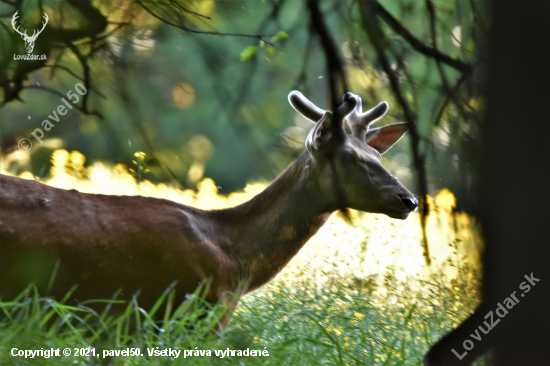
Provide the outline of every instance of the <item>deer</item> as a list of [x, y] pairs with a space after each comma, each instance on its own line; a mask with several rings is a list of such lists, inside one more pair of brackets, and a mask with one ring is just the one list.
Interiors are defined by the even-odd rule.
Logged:
[[27, 29], [23, 32], [19, 31], [19, 25], [16, 29], [16, 19], [20, 17], [18, 17], [18, 11], [16, 11], [12, 18], [11, 24], [13, 29], [19, 34], [20, 34], [25, 43], [26, 52], [30, 54], [33, 51], [36, 39], [42, 32], [45, 28], [49, 20], [48, 16], [45, 12], [43, 17], [46, 21], [42, 22], [42, 29], [38, 30], [34, 30], [32, 35], [30, 36], [27, 35]]
[[[287, 98], [295, 110], [314, 123], [305, 143], [306, 147], [296, 160], [263, 191], [248, 201], [235, 207], [216, 210], [203, 210], [166, 200], [149, 197], [90, 194], [54, 188], [35, 181], [0, 175], [0, 279], [0, 295], [4, 300], [15, 297], [31, 281], [44, 293], [52, 270], [59, 260], [56, 278], [48, 293], [55, 298], [61, 298], [74, 284], [78, 285], [72, 296], [77, 303], [87, 299], [107, 299], [121, 288], [120, 299], [130, 299], [139, 292], [137, 300], [141, 308], [150, 309], [166, 288], [175, 281], [175, 302], [180, 303], [208, 278], [211, 282], [205, 299], [210, 303], [225, 302], [231, 305], [219, 323], [224, 328], [241, 297], [271, 281], [326, 222], [335, 211], [345, 208], [366, 212], [383, 214], [396, 219], [405, 219], [417, 208], [418, 200], [381, 164], [381, 156], [403, 136], [409, 127], [403, 121], [372, 129], [370, 125], [384, 116], [389, 104], [383, 102], [363, 113], [361, 97], [349, 92], [343, 95], [342, 103], [334, 112], [319, 108], [298, 91], [292, 91]], [[350, 127], [351, 134], [346, 131], [345, 122]]]

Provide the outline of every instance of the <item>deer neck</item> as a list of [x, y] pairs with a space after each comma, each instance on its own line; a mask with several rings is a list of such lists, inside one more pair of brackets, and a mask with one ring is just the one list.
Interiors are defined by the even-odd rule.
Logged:
[[334, 210], [327, 203], [323, 202], [323, 196], [320, 191], [318, 178], [312, 171], [312, 159], [306, 151], [290, 166], [267, 188], [251, 200], [239, 206], [230, 209], [218, 211], [222, 218], [221, 222], [222, 228], [229, 243], [224, 249], [236, 258], [243, 267], [243, 272], [249, 274], [247, 286], [249, 290], [259, 287], [275, 277], [303, 246], [326, 222]]

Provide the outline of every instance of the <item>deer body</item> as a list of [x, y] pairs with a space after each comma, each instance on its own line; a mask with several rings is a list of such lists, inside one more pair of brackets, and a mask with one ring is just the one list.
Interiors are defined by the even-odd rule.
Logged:
[[[54, 188], [36, 182], [8, 176], [0, 176], [0, 279], [0, 296], [5, 300], [11, 300], [31, 281], [36, 283], [41, 292], [45, 292], [55, 263], [59, 260], [60, 266], [50, 294], [61, 299], [73, 284], [79, 284], [72, 297], [78, 302], [83, 300], [111, 298], [118, 288], [122, 289], [119, 299], [129, 299], [139, 291], [138, 304], [145, 309], [150, 308], [169, 285], [176, 280], [176, 303], [182, 302], [205, 279], [211, 278], [212, 282], [207, 298], [209, 302], [220, 302], [229, 292], [243, 295], [261, 286], [274, 278], [335, 211], [342, 208], [341, 195], [348, 201], [347, 207], [373, 212], [380, 212], [403, 220], [417, 205], [411, 193], [383, 168], [375, 154], [358, 138], [348, 135], [344, 143], [335, 143], [333, 131], [328, 140], [321, 129], [332, 125], [318, 126], [332, 120], [327, 113], [315, 126], [318, 149], [310, 147], [264, 191], [246, 203], [229, 209], [206, 211], [160, 199], [135, 196], [112, 196], [82, 193]], [[351, 101], [342, 105], [355, 111], [358, 97], [351, 95]], [[341, 177], [342, 193], [335, 189], [335, 177]]]
[[302, 173], [307, 174], [307, 168], [293, 165], [262, 193], [243, 205], [224, 210], [206, 211], [164, 200], [149, 197], [96, 195], [58, 189], [36, 182], [8, 176], [0, 176], [0, 276], [11, 280], [0, 287], [0, 294], [14, 298], [27, 284], [29, 279], [7, 272], [10, 267], [42, 263], [43, 272], [36, 280], [45, 288], [57, 258], [62, 264], [55, 281], [60, 292], [51, 295], [62, 297], [74, 283], [64, 281], [78, 281], [79, 287], [74, 294], [74, 299], [110, 298], [119, 287], [123, 289], [122, 298], [130, 298], [140, 288], [139, 304], [145, 308], [151, 307], [161, 294], [174, 280], [178, 280], [175, 292], [183, 297], [187, 293], [192, 293], [199, 283], [211, 276], [213, 280], [208, 301], [217, 302], [225, 291], [236, 292], [242, 280], [242, 295], [270, 281], [318, 230], [326, 222], [334, 208], [310, 205], [316, 200], [310, 187], [302, 187], [296, 182]]

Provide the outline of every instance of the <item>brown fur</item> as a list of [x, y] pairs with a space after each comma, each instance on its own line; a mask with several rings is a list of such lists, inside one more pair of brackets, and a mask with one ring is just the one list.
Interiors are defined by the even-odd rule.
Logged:
[[[46, 294], [49, 280], [56, 262], [61, 263], [50, 295], [60, 300], [74, 284], [79, 285], [69, 303], [74, 304], [84, 300], [111, 298], [118, 289], [122, 289], [119, 299], [131, 299], [139, 290], [138, 305], [149, 310], [167, 287], [177, 280], [175, 303], [180, 303], [206, 279], [213, 280], [207, 298], [211, 303], [228, 300], [233, 308], [238, 302], [226, 294], [231, 292], [241, 296], [263, 285], [275, 277], [302, 247], [341, 205], [335, 186], [334, 169], [338, 170], [338, 177], [352, 208], [372, 212], [380, 212], [396, 218], [406, 218], [410, 211], [402, 202], [402, 196], [413, 197], [380, 163], [379, 154], [360, 140], [342, 135], [319, 151], [305, 152], [264, 191], [249, 201], [236, 207], [222, 210], [205, 211], [161, 199], [136, 196], [113, 196], [83, 193], [54, 188], [35, 181], [0, 175], [0, 294], [3, 300], [11, 300], [31, 282], [35, 283], [42, 294]], [[222, 327], [229, 321], [226, 316], [222, 321]]]
[[75, 284], [79, 285], [72, 297], [72, 304], [88, 299], [111, 298], [118, 288], [122, 288], [121, 299], [130, 299], [139, 289], [138, 303], [145, 309], [150, 308], [169, 285], [176, 280], [176, 301], [180, 302], [205, 279], [212, 278], [212, 286], [207, 301], [218, 302], [226, 291], [235, 292], [239, 290], [242, 295], [266, 283], [276, 275], [331, 215], [327, 208], [312, 206], [310, 194], [304, 193], [308, 188], [301, 181], [301, 167], [308, 154], [304, 154], [263, 192], [248, 202], [236, 207], [224, 210], [205, 211], [161, 199], [136, 196], [113, 196], [83, 193], [53, 188], [38, 182], [0, 175], [0, 277], [4, 279], [0, 288], [0, 294], [4, 300], [11, 300], [32, 280], [44, 294], [55, 263], [60, 259], [60, 267], [50, 294], [59, 299]]

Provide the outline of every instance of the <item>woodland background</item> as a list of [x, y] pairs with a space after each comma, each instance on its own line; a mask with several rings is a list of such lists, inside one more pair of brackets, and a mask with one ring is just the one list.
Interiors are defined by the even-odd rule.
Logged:
[[[483, 246], [476, 221], [481, 121], [485, 104], [486, 39], [491, 20], [484, 1], [468, 0], [203, 1], [3, 0], [0, 4], [0, 169], [6, 173], [84, 192], [151, 195], [209, 209], [230, 206], [254, 196], [304, 150], [305, 137], [313, 125], [297, 114], [286, 101], [290, 90], [299, 90], [322, 108], [330, 109], [346, 90], [362, 96], [364, 109], [387, 100], [391, 110], [377, 125], [408, 121], [411, 131], [383, 157], [383, 164], [425, 204], [407, 221], [391, 220], [385, 216], [353, 213], [352, 225], [337, 214], [273, 283], [244, 298], [222, 338], [212, 337], [216, 308], [205, 318], [195, 298], [181, 305], [170, 303], [170, 294], [158, 300], [175, 310], [171, 317], [157, 323], [131, 303], [123, 317], [98, 314], [33, 295], [32, 286], [13, 302], [0, 302], [0, 348], [89, 347], [112, 349], [118, 347], [199, 349], [269, 349], [270, 359], [187, 359], [194, 364], [312, 364], [418, 365], [428, 348], [472, 313], [481, 299], [480, 251]], [[31, 135], [79, 82], [89, 91], [45, 136], [41, 145]], [[40, 29], [44, 12], [50, 19], [37, 39], [33, 53], [47, 55], [47, 61], [14, 61], [14, 54], [26, 54], [23, 41], [10, 24], [17, 10], [20, 29]], [[175, 364], [174, 360], [113, 358], [114, 365]], [[427, 270], [423, 237], [428, 237], [430, 252], [437, 258]], [[73, 364], [73, 358], [41, 360], [42, 364]], [[22, 138], [29, 138], [34, 146], [26, 152], [17, 147]], [[17, 363], [1, 351], [0, 363]], [[76, 360], [88, 366], [92, 360]]]
[[[346, 89], [362, 96], [365, 108], [386, 100], [390, 106], [389, 114], [379, 124], [405, 120], [416, 124], [408, 135], [383, 158], [386, 166], [417, 195], [434, 194], [444, 187], [456, 193], [459, 209], [474, 212], [475, 169], [480, 115], [483, 108], [480, 86], [483, 76], [483, 46], [489, 21], [479, 0], [351, 1], [75, 1], [26, 1], [3, 1], [0, 5], [0, 119], [1, 152], [5, 156], [17, 150], [17, 142], [31, 133], [60, 104], [60, 98], [81, 81], [90, 93], [45, 136], [45, 144], [34, 143], [29, 155], [15, 154], [2, 168], [16, 174], [29, 170], [36, 176], [45, 176], [51, 166], [50, 155], [54, 149], [79, 150], [89, 162], [99, 159], [131, 166], [135, 151], [146, 152], [147, 180], [165, 182], [177, 188], [194, 188], [203, 176], [212, 178], [226, 193], [241, 188], [250, 180], [272, 180], [303, 150], [305, 137], [312, 125], [295, 113], [286, 100], [290, 90], [298, 89], [322, 108], [330, 108], [332, 79], [337, 86], [338, 99]], [[13, 61], [13, 54], [25, 54], [24, 43], [9, 22], [17, 9], [21, 17], [16, 20], [21, 29], [40, 29], [43, 13], [49, 14], [49, 23], [37, 40], [33, 54], [47, 54], [47, 61]]]

